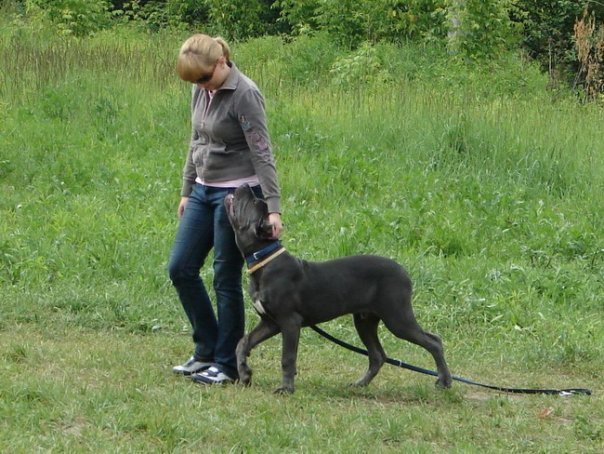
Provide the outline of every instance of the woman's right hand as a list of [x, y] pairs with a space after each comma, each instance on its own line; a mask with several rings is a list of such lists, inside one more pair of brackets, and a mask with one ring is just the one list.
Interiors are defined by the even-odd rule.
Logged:
[[179, 204], [177, 212], [178, 217], [180, 218], [183, 216], [184, 212], [185, 209], [188, 202], [188, 197], [182, 197]]

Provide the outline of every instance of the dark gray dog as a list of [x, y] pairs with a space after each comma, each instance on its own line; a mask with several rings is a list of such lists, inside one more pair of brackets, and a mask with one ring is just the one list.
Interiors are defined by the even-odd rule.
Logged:
[[280, 332], [282, 333], [282, 361], [283, 383], [275, 392], [293, 393], [300, 331], [302, 327], [325, 322], [345, 314], [353, 314], [355, 327], [369, 354], [369, 366], [365, 375], [354, 384], [365, 387], [376, 375], [387, 358], [376, 333], [380, 319], [395, 336], [421, 346], [430, 352], [436, 363], [438, 373], [437, 386], [450, 387], [452, 380], [443, 353], [440, 337], [422, 330], [415, 318], [411, 304], [412, 284], [405, 270], [393, 260], [376, 256], [352, 256], [320, 263], [314, 263], [298, 259], [286, 252], [279, 242], [271, 239], [272, 227], [267, 221], [268, 215], [266, 203], [255, 196], [249, 186], [242, 186], [225, 199], [225, 206], [236, 236], [237, 245], [246, 259], [250, 276], [250, 295], [261, 320], [255, 328], [241, 339], [237, 347], [237, 360], [239, 379], [243, 384], [250, 384], [252, 372], [246, 361], [251, 350], [260, 343]]

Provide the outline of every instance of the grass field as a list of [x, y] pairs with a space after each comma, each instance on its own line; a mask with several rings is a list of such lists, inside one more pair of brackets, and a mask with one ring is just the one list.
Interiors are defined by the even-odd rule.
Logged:
[[[320, 35], [286, 44], [272, 37], [234, 45], [236, 63], [258, 83], [265, 94], [283, 194], [284, 244], [292, 253], [311, 261], [358, 253], [378, 253], [406, 265], [415, 283], [415, 311], [424, 328], [442, 335], [452, 373], [496, 385], [527, 387], [588, 387], [595, 393], [589, 397], [511, 396], [456, 383], [451, 391], [435, 390], [432, 378], [386, 366], [366, 390], [348, 387], [364, 371], [366, 359], [330, 344], [309, 331], [302, 334], [296, 395], [284, 397], [271, 394], [280, 381], [280, 343], [275, 338], [253, 351], [254, 386], [205, 389], [171, 375], [171, 367], [191, 354], [188, 326], [164, 269], [175, 230], [181, 171], [189, 135], [189, 87], [174, 76], [173, 63], [182, 35], [145, 35], [122, 30], [79, 41], [67, 41], [8, 27], [0, 35], [0, 452], [182, 452], [186, 451], [239, 452], [600, 452], [604, 449], [604, 326], [604, 112], [600, 105], [582, 104], [567, 93], [547, 91], [545, 78], [523, 60], [510, 56], [484, 67], [468, 68], [429, 48], [378, 46], [375, 53], [346, 54]], [[381, 331], [388, 355], [424, 367], [434, 367], [426, 353]], [[358, 345], [349, 317], [324, 325], [329, 332]], [[248, 328], [258, 320], [249, 304]]]

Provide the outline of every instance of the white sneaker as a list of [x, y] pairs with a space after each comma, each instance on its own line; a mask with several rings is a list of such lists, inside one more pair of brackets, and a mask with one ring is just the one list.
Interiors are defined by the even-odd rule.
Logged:
[[188, 361], [181, 365], [173, 367], [172, 371], [176, 374], [188, 376], [193, 374], [207, 369], [212, 366], [212, 363], [199, 361], [192, 356]]

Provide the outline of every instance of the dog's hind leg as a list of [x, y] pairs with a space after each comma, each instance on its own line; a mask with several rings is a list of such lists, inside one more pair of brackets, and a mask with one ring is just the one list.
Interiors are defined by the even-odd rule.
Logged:
[[353, 384], [357, 386], [367, 386], [377, 374], [385, 361], [386, 355], [377, 335], [378, 326], [380, 319], [376, 316], [372, 314], [357, 314], [353, 314], [354, 324], [356, 329], [360, 337], [368, 352], [369, 362], [369, 366], [364, 376]]
[[437, 367], [438, 377], [436, 385], [440, 387], [447, 388], [451, 387], [452, 378], [444, 357], [444, 351], [441, 339], [437, 335], [424, 331], [417, 322], [412, 312], [404, 317], [391, 317], [383, 319], [384, 323], [389, 330], [398, 337], [420, 346], [424, 348], [430, 352], [434, 359]]
[[250, 384], [252, 372], [251, 368], [247, 365], [247, 358], [249, 355], [251, 350], [260, 343], [279, 333], [280, 329], [274, 322], [262, 319], [256, 327], [249, 333], [242, 338], [239, 342], [236, 349], [237, 365], [240, 383], [247, 385]]

